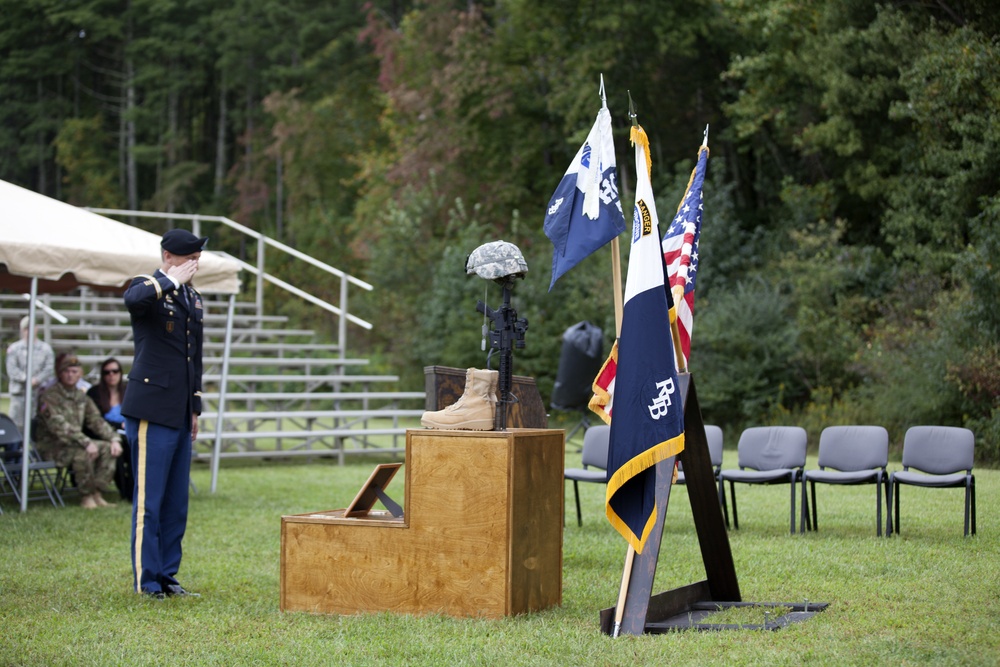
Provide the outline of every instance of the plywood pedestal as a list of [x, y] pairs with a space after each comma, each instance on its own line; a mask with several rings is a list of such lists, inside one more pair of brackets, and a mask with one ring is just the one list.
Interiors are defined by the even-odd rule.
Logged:
[[[281, 517], [281, 608], [286, 611], [344, 614], [361, 612], [442, 613], [455, 616], [499, 617], [544, 609], [561, 603], [564, 431], [542, 429], [513, 429], [502, 432], [415, 430], [407, 431], [404, 517], [374, 512], [365, 518], [345, 518], [342, 510]], [[386, 491], [398, 501], [401, 490], [398, 478]]]

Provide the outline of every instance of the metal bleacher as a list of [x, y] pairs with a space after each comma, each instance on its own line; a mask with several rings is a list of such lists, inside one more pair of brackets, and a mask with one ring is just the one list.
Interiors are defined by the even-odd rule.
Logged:
[[[340, 307], [326, 307], [341, 318], [337, 342], [324, 342], [312, 329], [298, 328], [285, 317], [264, 314], [261, 283], [269, 278], [262, 265], [264, 252], [258, 251], [258, 267], [239, 262], [258, 281], [257, 295], [234, 303], [225, 396], [221, 392], [229, 298], [206, 294], [203, 369], [203, 406], [194, 458], [209, 461], [218, 441], [219, 459], [334, 457], [342, 464], [348, 456], [403, 453], [406, 428], [416, 425], [423, 411], [425, 391], [401, 391], [397, 375], [366, 372], [368, 359], [346, 357], [346, 319], [360, 321], [347, 313], [345, 297]], [[58, 352], [73, 351], [82, 360], [87, 381], [96, 382], [101, 361], [115, 356], [127, 370], [132, 364], [133, 345], [129, 316], [120, 296], [83, 288], [72, 293], [40, 295], [39, 334]], [[27, 302], [21, 294], [0, 293], [0, 321], [7, 346], [17, 334], [18, 321], [27, 311]], [[253, 233], [260, 245], [285, 246]], [[64, 324], [51, 315], [52, 310], [67, 320]], [[219, 405], [224, 405], [220, 429]]]

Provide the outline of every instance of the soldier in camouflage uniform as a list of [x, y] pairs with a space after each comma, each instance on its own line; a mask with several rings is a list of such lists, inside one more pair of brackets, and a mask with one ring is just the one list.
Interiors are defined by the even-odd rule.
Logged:
[[[117, 457], [122, 453], [121, 437], [105, 420], [92, 400], [76, 384], [82, 373], [81, 365], [76, 355], [60, 354], [56, 363], [59, 381], [41, 394], [39, 403], [37, 447], [44, 457], [64, 467], [71, 467], [82, 499], [81, 506], [88, 509], [113, 505], [103, 498], [102, 491], [107, 491], [114, 475]], [[84, 428], [97, 435], [98, 439], [85, 435]]]
[[54, 376], [54, 354], [52, 349], [46, 342], [36, 339], [33, 343], [33, 371], [31, 381], [27, 379], [27, 363], [29, 323], [29, 316], [24, 316], [20, 323], [20, 331], [21, 339], [11, 344], [7, 349], [6, 364], [9, 381], [10, 405], [10, 416], [23, 435], [24, 429], [24, 413], [26, 394], [26, 388], [36, 389]]

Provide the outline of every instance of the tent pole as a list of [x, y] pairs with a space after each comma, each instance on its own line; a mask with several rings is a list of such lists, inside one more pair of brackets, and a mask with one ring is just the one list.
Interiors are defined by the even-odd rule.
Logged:
[[224, 345], [222, 374], [221, 378], [217, 411], [215, 437], [211, 467], [211, 493], [216, 493], [221, 447], [221, 440], [227, 388], [232, 335], [236, 294], [231, 294], [229, 298]]
[[22, 440], [21, 502], [21, 512], [26, 512], [27, 508], [28, 498], [31, 431], [31, 419], [33, 412], [34, 389], [32, 383], [34, 371], [34, 342], [36, 335], [35, 317], [36, 313], [36, 299], [38, 292], [38, 277], [32, 277], [29, 307], [29, 324], [27, 344], [24, 414]]

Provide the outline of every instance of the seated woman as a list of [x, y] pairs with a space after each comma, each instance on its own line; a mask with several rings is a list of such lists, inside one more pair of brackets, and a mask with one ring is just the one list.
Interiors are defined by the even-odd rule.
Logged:
[[[104, 419], [117, 431], [124, 428], [124, 419], [121, 413], [121, 406], [128, 382], [123, 377], [123, 369], [118, 360], [112, 357], [107, 359], [101, 364], [99, 382], [87, 389], [87, 395], [97, 406]], [[114, 482], [123, 500], [132, 501], [134, 481], [131, 468], [130, 448], [124, 445], [122, 454], [117, 460]]]
[[[115, 471], [115, 461], [122, 452], [121, 437], [102, 417], [94, 403], [76, 385], [82, 373], [81, 364], [75, 355], [62, 353], [56, 359], [57, 383], [41, 394], [37, 422], [36, 446], [43, 456], [64, 467], [71, 467], [81, 496], [81, 506], [90, 509], [112, 505], [102, 497], [102, 492], [107, 490]], [[84, 432], [84, 428], [96, 436], [88, 437]]]

